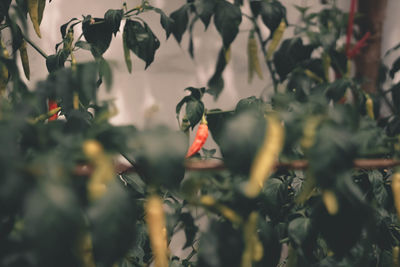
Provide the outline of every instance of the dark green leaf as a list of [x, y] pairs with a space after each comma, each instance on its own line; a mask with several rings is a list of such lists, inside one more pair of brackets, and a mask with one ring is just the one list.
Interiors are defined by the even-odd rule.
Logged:
[[273, 59], [276, 70], [282, 80], [284, 80], [289, 73], [301, 62], [305, 60], [310, 58], [311, 54], [314, 49], [311, 45], [304, 46], [301, 38], [293, 38], [291, 39], [284, 40], [278, 51], [274, 55], [274, 59]]
[[[216, 114], [207, 114], [207, 116], [208, 126], [211, 134], [215, 142], [219, 145], [220, 145], [220, 143], [223, 138], [222, 132], [224, 125], [227, 120], [232, 115], [229, 113], [218, 113]], [[215, 109], [211, 110], [208, 111], [213, 112], [215, 112], [222, 111], [219, 109]]]
[[29, 242], [32, 246], [34, 255], [38, 260], [39, 266], [59, 266], [63, 267], [79, 265], [79, 260], [76, 254], [74, 254], [70, 248], [74, 247], [79, 237], [79, 233], [80, 229], [83, 225], [83, 217], [78, 205], [78, 202], [73, 192], [66, 186], [47, 183], [39, 188], [34, 189], [26, 199], [26, 204], [24, 218], [24, 230]]
[[393, 79], [395, 75], [400, 69], [400, 57], [398, 58], [397, 58], [393, 64], [389, 74], [391, 75], [389, 76]]
[[77, 18], [74, 18], [70, 19], [67, 23], [63, 24], [60, 28], [61, 36], [62, 39], [64, 39], [66, 35], [68, 26], [72, 21], [74, 21], [78, 20]]
[[180, 112], [183, 105], [189, 101], [193, 100], [192, 99], [192, 96], [186, 96], [177, 104], [176, 109], [176, 114], [178, 118], [180, 113]]
[[153, 33], [146, 23], [142, 23], [138, 21], [131, 20], [127, 20], [124, 29], [125, 34], [126, 32], [126, 39], [128, 48], [140, 58], [146, 62], [145, 69], [153, 62], [156, 50], [159, 48], [160, 44], [159, 40]]
[[390, 89], [392, 96], [393, 104], [395, 108], [399, 111], [400, 109], [400, 82], [391, 87]]
[[244, 248], [244, 243], [242, 237], [242, 232], [237, 229], [233, 228], [230, 222], [222, 222], [212, 221], [207, 232], [203, 234], [200, 240], [198, 258], [199, 256], [198, 265], [200, 267], [219, 267], [224, 266], [235, 267], [239, 267], [241, 262], [242, 252]]
[[173, 20], [172, 29], [172, 33], [179, 44], [181, 42], [182, 36], [186, 30], [188, 25], [189, 17], [188, 18], [189, 7], [188, 5], [184, 5], [178, 9], [170, 14], [170, 18]]
[[251, 0], [249, 1], [251, 10], [254, 17], [258, 17], [259, 13], [260, 15], [261, 10], [261, 6], [263, 1], [261, 0]]
[[141, 132], [131, 137], [127, 145], [128, 148], [132, 153], [127, 154], [130, 160], [135, 161], [140, 171], [143, 175], [144, 182], [153, 186], [162, 186], [168, 189], [173, 189], [177, 187], [183, 178], [185, 172], [183, 162], [187, 151], [188, 145], [186, 135], [181, 132], [176, 132], [163, 127], [158, 127], [158, 128]]
[[211, 150], [203, 148], [202, 147], [202, 151], [204, 155], [204, 158], [212, 158], [216, 152], [216, 149], [209, 149]]
[[239, 7], [230, 3], [226, 1], [219, 1], [216, 6], [215, 11], [214, 23], [223, 40], [223, 44], [226, 49], [228, 49], [235, 38], [239, 31], [239, 26], [242, 20], [242, 15], [241, 11]]
[[98, 18], [93, 18], [89, 15], [83, 18], [82, 27], [83, 34], [87, 42], [91, 44], [91, 51], [94, 57], [98, 57], [102, 55], [108, 48], [111, 42], [112, 36], [112, 30], [110, 26], [104, 19]]
[[111, 88], [111, 87], [113, 80], [111, 67], [105, 59], [101, 57], [98, 62], [99, 66], [99, 73], [100, 79], [105, 80], [106, 89], [109, 91]]
[[335, 102], [339, 101], [344, 95], [347, 89], [350, 85], [350, 81], [349, 81], [346, 79], [338, 79], [328, 85], [326, 91], [326, 96], [330, 99], [331, 99]]
[[46, 65], [49, 72], [50, 73], [51, 73], [59, 69], [64, 67], [64, 64], [68, 56], [62, 51], [61, 51], [56, 54], [52, 55], [51, 55], [46, 58]]
[[208, 82], [208, 86], [209, 88], [206, 92], [212, 95], [213, 95], [215, 100], [217, 99], [219, 95], [222, 91], [224, 86], [224, 81], [222, 75], [227, 63], [226, 61], [225, 54], [225, 50], [226, 49], [222, 48], [219, 53], [215, 71], [213, 75]]
[[231, 171], [239, 174], [248, 175], [251, 165], [260, 145], [262, 144], [264, 138], [266, 126], [266, 122], [264, 118], [253, 111], [245, 111], [247, 112], [242, 112], [229, 119], [225, 124], [220, 142], [220, 148], [226, 165]]
[[244, 111], [253, 110], [257, 112], [259, 112], [259, 114], [264, 114], [265, 111], [266, 113], [266, 104], [261, 99], [254, 97], [256, 96], [250, 96], [252, 97], [245, 98], [240, 100], [237, 104], [235, 110], [238, 113]]
[[109, 27], [112, 33], [114, 33], [114, 37], [116, 34], [119, 30], [122, 18], [123, 18], [123, 10], [121, 9], [116, 10], [112, 9], [109, 9], [105, 14], [104, 16], [105, 22]]
[[205, 29], [207, 29], [210, 22], [211, 18], [214, 13], [214, 10], [216, 5], [216, 1], [212, 0], [198, 0], [194, 3], [196, 10], [196, 12], [199, 16], [205, 27]]
[[160, 23], [164, 30], [165, 30], [166, 34], [166, 38], [168, 39], [171, 33], [172, 33], [174, 20], [168, 17], [161, 9], [153, 7], [153, 10], [158, 13], [160, 14]]
[[305, 217], [298, 217], [290, 222], [288, 228], [288, 234], [291, 240], [298, 246], [302, 246], [304, 242], [306, 242], [309, 237], [311, 228], [312, 227], [310, 219]]
[[187, 212], [184, 212], [180, 214], [180, 216], [179, 220], [183, 223], [184, 227], [185, 234], [186, 238], [186, 241], [182, 249], [184, 249], [191, 246], [192, 245], [196, 235], [198, 231], [198, 227], [195, 225], [194, 220], [191, 214]]
[[383, 175], [377, 170], [372, 170], [368, 175], [369, 180], [372, 186], [372, 191], [375, 199], [381, 207], [385, 207], [387, 205], [388, 201], [388, 193], [385, 187], [385, 182], [383, 178]]
[[276, 0], [271, 0], [273, 1], [261, 1], [261, 8], [260, 12], [262, 19], [264, 23], [269, 29], [271, 33], [271, 37], [273, 33], [277, 28], [282, 20], [282, 19], [286, 20], [286, 9], [280, 2]]
[[7, 15], [8, 17], [8, 12], [11, 2], [11, 0], [4, 0], [0, 2], [0, 23], [4, 20]]
[[205, 88], [204, 87], [198, 88], [192, 87], [189, 87], [185, 88], [185, 91], [189, 91], [191, 92], [191, 96], [198, 100], [202, 100], [201, 99], [205, 92]]
[[91, 46], [88, 42], [82, 41], [77, 41], [75, 44], [75, 46], [83, 49], [86, 50], [90, 51], [91, 50]]
[[288, 201], [288, 185], [281, 180], [277, 178], [269, 178], [265, 184], [261, 194], [262, 202], [262, 206], [270, 217], [274, 218], [279, 215], [282, 210], [283, 205]]
[[124, 256], [133, 242], [135, 237], [136, 209], [135, 205], [131, 200], [127, 191], [122, 186], [122, 185], [115, 180], [110, 184], [108, 185], [106, 194], [92, 205], [89, 209], [88, 214], [90, 222], [94, 256], [96, 263], [106, 266], [111, 265]]
[[189, 121], [192, 128], [193, 129], [201, 119], [203, 114], [204, 114], [204, 106], [203, 102], [200, 101], [193, 98], [186, 103], [186, 115]]

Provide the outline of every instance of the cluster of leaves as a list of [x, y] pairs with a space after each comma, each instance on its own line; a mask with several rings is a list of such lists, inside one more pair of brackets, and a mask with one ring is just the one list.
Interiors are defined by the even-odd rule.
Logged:
[[[181, 248], [190, 250], [190, 255], [180, 258], [170, 254], [170, 266], [184, 267], [251, 266], [276, 266], [284, 261], [289, 266], [389, 266], [392, 261], [392, 248], [400, 245], [400, 225], [395, 211], [390, 183], [391, 170], [352, 170], [354, 159], [364, 157], [392, 158], [398, 155], [400, 85], [392, 83], [394, 76], [400, 69], [399, 58], [390, 67], [383, 66], [379, 90], [390, 92], [392, 99], [386, 99], [388, 94], [366, 95], [361, 88], [361, 81], [351, 77], [345, 52], [341, 46], [347, 14], [331, 3], [318, 13], [309, 13], [308, 8], [297, 7], [302, 16], [302, 23], [295, 26], [295, 36], [283, 41], [270, 59], [266, 53], [282, 23], [291, 26], [287, 20], [285, 7], [277, 0], [249, 0], [251, 15], [242, 14], [243, 1], [209, 0], [190, 0], [169, 15], [145, 1], [133, 9], [108, 10], [102, 18], [92, 18], [89, 14], [81, 20], [74, 18], [60, 27], [62, 40], [56, 47], [54, 55], [45, 56], [49, 76], [30, 91], [21, 80], [14, 53], [25, 39], [28, 0], [11, 5], [11, 0], [0, 3], [0, 30], [10, 28], [13, 57], [9, 58], [0, 52], [0, 70], [7, 69], [7, 90], [0, 95], [0, 234], [0, 266], [148, 266], [154, 260], [145, 219], [145, 203], [148, 196], [158, 194], [163, 200], [166, 212], [167, 241], [171, 241], [179, 231], [184, 231], [186, 239]], [[112, 71], [103, 55], [124, 21], [122, 36], [125, 60], [128, 70], [132, 71], [131, 52], [144, 61], [146, 69], [153, 61], [160, 43], [146, 22], [139, 17], [144, 12], [157, 12], [167, 38], [172, 34], [179, 44], [187, 30], [189, 36], [189, 52], [194, 57], [193, 26], [199, 19], [207, 29], [212, 20], [222, 39], [215, 72], [205, 88], [186, 87], [189, 93], [176, 106], [177, 119], [184, 112], [180, 133], [161, 126], [153, 129], [139, 130], [132, 126], [113, 126], [107, 121], [116, 112], [112, 102], [98, 102], [97, 89], [103, 81], [111, 89]], [[217, 98], [223, 88], [222, 74], [229, 61], [230, 46], [237, 36], [242, 19], [250, 19], [269, 70], [276, 94], [266, 100], [252, 96], [239, 101], [233, 111], [206, 110], [202, 98], [207, 93]], [[285, 128], [285, 141], [280, 158], [282, 162], [306, 158], [310, 164], [307, 171], [277, 169], [264, 185], [259, 195], [254, 198], [247, 197], [244, 191], [254, 159], [263, 143], [270, 126], [265, 116], [278, 116]], [[91, 160], [82, 148], [89, 140], [97, 140], [108, 155], [122, 155], [133, 165], [135, 173], [114, 174], [104, 193], [97, 201], [90, 198], [89, 185], [95, 172], [84, 172], [82, 166]], [[199, 123], [204, 113], [207, 119], [211, 135], [217, 146], [197, 154], [197, 160], [215, 158], [217, 149], [221, 152], [226, 169], [200, 172], [185, 171], [184, 159], [188, 146], [187, 132]], [[57, 100], [63, 119], [48, 121], [47, 99]], [[94, 62], [77, 64], [74, 54], [79, 48], [92, 52]], [[257, 243], [260, 256], [245, 261], [250, 239]], [[389, 115], [380, 114], [379, 103], [385, 99], [393, 109]], [[374, 99], [374, 118], [366, 111], [365, 102], [368, 97]], [[263, 23], [270, 31], [270, 36], [263, 40], [258, 23]], [[74, 28], [81, 24], [83, 35], [74, 41]], [[204, 217], [208, 218], [206, 231], [197, 223]], [[282, 249], [289, 251], [287, 259], [280, 259]], [[255, 213], [254, 233], [248, 230]], [[396, 52], [398, 45], [387, 53]]]

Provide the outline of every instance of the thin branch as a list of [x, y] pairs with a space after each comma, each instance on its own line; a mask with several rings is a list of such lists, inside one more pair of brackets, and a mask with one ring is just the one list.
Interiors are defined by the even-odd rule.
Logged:
[[[356, 159], [353, 163], [353, 167], [357, 169], [369, 169], [367, 170], [377, 169], [392, 168], [400, 165], [400, 160], [390, 159]], [[185, 167], [187, 171], [221, 171], [227, 169], [222, 161], [210, 160], [204, 161], [185, 161]], [[295, 160], [290, 162], [279, 162], [275, 164], [275, 169], [282, 169], [303, 170], [308, 168], [309, 164], [307, 160]], [[78, 165], [75, 169], [75, 174], [79, 176], [89, 176], [94, 169], [89, 165]], [[137, 172], [137, 169], [131, 166], [127, 165], [123, 163], [116, 163], [115, 168], [117, 173], [122, 173]]]
[[39, 47], [33, 42], [31, 41], [29, 37], [26, 36], [26, 34], [22, 33], [23, 38], [25, 39], [27, 43], [28, 43], [40, 54], [46, 59], [48, 58], [48, 55]]

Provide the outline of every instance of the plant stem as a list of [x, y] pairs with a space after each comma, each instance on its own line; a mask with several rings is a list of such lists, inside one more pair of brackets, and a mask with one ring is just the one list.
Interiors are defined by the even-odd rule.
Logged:
[[224, 114], [227, 113], [233, 113], [236, 111], [234, 110], [220, 111], [216, 110], [214, 111], [207, 111], [206, 114], [207, 115]]
[[261, 32], [258, 26], [255, 21], [256, 20], [253, 20], [254, 26], [255, 31], [259, 40], [260, 46], [265, 59], [266, 64], [270, 73], [270, 75], [272, 79], [274, 88], [274, 92], [277, 93], [278, 86], [279, 82], [275, 76], [275, 72], [272, 67], [272, 62], [268, 59], [267, 58], [267, 52], [265, 47], [266, 43], [265, 44], [262, 38]]
[[46, 59], [48, 58], [48, 55], [39, 47], [33, 42], [31, 41], [29, 37], [27, 37], [23, 32], [22, 35], [26, 42], [30, 44], [34, 49]]

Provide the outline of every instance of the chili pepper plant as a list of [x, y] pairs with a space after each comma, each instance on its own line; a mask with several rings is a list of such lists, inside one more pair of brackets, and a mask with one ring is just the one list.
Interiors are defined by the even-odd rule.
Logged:
[[[321, 1], [322, 9], [316, 13], [306, 6], [295, 6], [300, 15], [300, 23], [291, 21], [286, 15], [287, 7], [277, 0], [188, 0], [169, 15], [151, 1], [121, 2], [121, 9], [104, 9], [104, 17], [93, 17], [89, 14], [65, 22], [60, 28], [59, 42], [51, 55], [45, 54], [28, 36], [27, 25], [32, 24], [36, 35], [46, 38], [40, 31], [41, 21], [51, 0], [1, 0], [0, 9], [0, 265], [6, 267], [29, 266], [157, 266], [237, 267], [264, 266], [399, 266], [400, 226], [399, 217], [400, 193], [396, 168], [400, 147], [400, 84], [394, 81], [400, 66], [400, 56], [390, 66], [380, 62], [378, 79], [374, 82], [375, 92], [364, 88], [369, 78], [356, 73], [354, 61], [363, 56], [374, 34], [355, 26], [367, 15], [355, 12], [356, 1], [352, 1], [350, 12], [337, 7], [337, 1]], [[112, 90], [112, 68], [103, 55], [112, 44], [123, 46], [126, 71], [132, 72], [132, 61], [143, 60], [148, 68], [157, 60], [157, 51], [162, 43], [142, 17], [145, 12], [158, 17], [168, 40], [187, 47], [191, 56], [196, 57], [193, 26], [201, 23], [207, 31], [213, 23], [220, 37], [220, 50], [214, 73], [203, 87], [173, 88], [169, 90], [186, 90], [188, 94], [175, 104], [179, 127], [172, 129], [162, 126], [144, 130], [134, 126], [114, 126], [108, 120], [117, 113], [113, 101], [99, 101], [97, 96], [100, 85]], [[248, 38], [247, 50], [234, 52], [248, 54], [249, 81], [263, 78], [266, 88], [260, 88], [260, 95], [269, 97], [249, 96], [232, 104], [233, 110], [209, 109], [202, 99], [207, 93], [218, 99], [224, 89], [223, 73], [230, 60], [232, 44], [240, 38]], [[48, 77], [30, 88], [23, 82], [22, 75], [29, 79], [32, 65], [26, 51], [30, 46], [46, 59]], [[170, 241], [183, 231], [185, 237], [178, 247], [182, 252], [170, 249]], [[75, 57], [76, 50], [85, 50], [93, 56], [90, 63]], [[243, 20], [251, 21], [249, 33], [238, 36]], [[132, 167], [122, 169], [117, 156], [123, 156]], [[206, 138], [213, 138], [213, 147], [202, 148]], [[386, 55], [397, 55], [400, 45], [388, 50]], [[189, 35], [189, 44], [181, 41], [184, 34]], [[196, 136], [192, 146], [188, 135]], [[122, 43], [112, 36], [122, 35]], [[77, 7], [77, 16], [85, 12]], [[396, 179], [391, 188], [392, 174]]]

